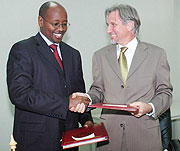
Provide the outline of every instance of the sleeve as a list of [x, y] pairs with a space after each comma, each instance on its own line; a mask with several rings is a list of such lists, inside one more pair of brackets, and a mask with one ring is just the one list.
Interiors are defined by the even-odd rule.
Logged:
[[104, 98], [104, 89], [103, 78], [101, 70], [102, 70], [100, 59], [100, 57], [99, 59], [96, 53], [93, 56], [92, 66], [93, 82], [91, 86], [90, 89], [87, 94], [91, 97], [92, 101], [92, 104], [99, 103], [99, 102], [103, 102]]
[[[78, 82], [79, 87], [78, 88], [78, 92], [82, 92], [84, 93], [86, 92], [85, 88], [85, 84], [83, 76], [82, 65], [81, 57], [79, 53], [79, 57], [78, 70], [78, 79], [79, 77]], [[78, 115], [78, 119], [79, 123], [83, 126], [84, 125], [86, 121], [92, 121], [93, 123], [92, 114], [91, 116], [91, 111], [86, 111], [86, 112], [82, 114], [80, 113], [78, 113], [79, 117]]]
[[160, 54], [159, 61], [157, 66], [156, 77], [156, 84], [155, 95], [153, 99], [151, 101], [155, 108], [155, 119], [156, 119], [169, 108], [172, 102], [172, 90], [173, 90], [172, 86], [170, 82], [170, 68], [168, 63], [167, 58], [165, 51], [162, 51], [161, 56]]

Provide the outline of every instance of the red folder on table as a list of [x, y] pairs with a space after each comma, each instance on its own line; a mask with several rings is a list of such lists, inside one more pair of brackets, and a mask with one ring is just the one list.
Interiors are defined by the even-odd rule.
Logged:
[[103, 123], [100, 123], [90, 127], [83, 127], [71, 130], [65, 131], [62, 136], [62, 142], [61, 144], [64, 150], [65, 149], [79, 146], [84, 145], [90, 144], [107, 140], [109, 139], [109, 137]]
[[125, 104], [121, 104], [109, 103], [95, 103], [97, 104], [92, 104], [87, 107], [98, 108], [110, 109], [119, 110], [128, 111], [133, 112], [137, 112], [138, 110], [138, 109], [131, 107]]

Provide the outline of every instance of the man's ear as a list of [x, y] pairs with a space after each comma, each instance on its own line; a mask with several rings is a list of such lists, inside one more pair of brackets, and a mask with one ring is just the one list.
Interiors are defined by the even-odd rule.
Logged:
[[40, 16], [38, 16], [38, 23], [40, 28], [44, 27], [43, 26], [43, 18]]
[[134, 21], [128, 21], [127, 25], [127, 29], [130, 31], [132, 31], [134, 27]]

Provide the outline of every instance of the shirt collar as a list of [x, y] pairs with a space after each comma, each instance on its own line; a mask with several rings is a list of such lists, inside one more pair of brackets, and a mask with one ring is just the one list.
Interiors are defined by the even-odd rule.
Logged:
[[58, 43], [54, 43], [50, 41], [47, 37], [40, 32], [39, 32], [42, 38], [44, 39], [48, 46], [50, 46], [52, 44], [56, 44], [58, 47]]
[[[137, 46], [138, 42], [136, 37], [130, 41], [125, 47], [127, 47], [128, 49], [132, 49], [135, 50]], [[123, 47], [125, 46], [123, 46], [119, 44], [118, 45], [119, 50], [122, 46]]]

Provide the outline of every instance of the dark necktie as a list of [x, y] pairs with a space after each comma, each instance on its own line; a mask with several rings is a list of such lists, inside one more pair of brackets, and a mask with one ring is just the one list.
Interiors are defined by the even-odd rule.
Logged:
[[57, 45], [53, 44], [51, 44], [50, 47], [51, 48], [53, 49], [53, 52], [56, 59], [60, 66], [62, 71], [64, 72], [62, 61], [58, 53], [57, 49]]
[[128, 69], [126, 57], [124, 53], [125, 53], [125, 51], [129, 48], [125, 47], [122, 47], [121, 49], [120, 56], [118, 61], [120, 66], [120, 69], [122, 76], [124, 84], [125, 86], [126, 84], [126, 80], [128, 73]]

